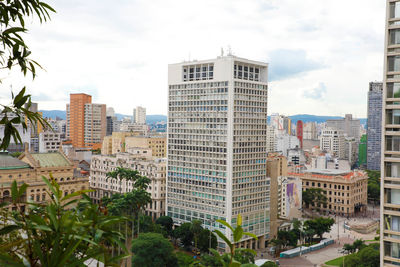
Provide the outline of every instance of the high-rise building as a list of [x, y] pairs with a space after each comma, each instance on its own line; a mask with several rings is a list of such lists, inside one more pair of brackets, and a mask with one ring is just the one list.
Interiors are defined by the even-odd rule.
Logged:
[[368, 99], [368, 110], [367, 133], [367, 169], [372, 170], [380, 170], [381, 146], [382, 135], [381, 131], [382, 119], [382, 110], [383, 82], [370, 82], [369, 86]]
[[309, 123], [305, 123], [303, 127], [303, 139], [310, 140], [317, 140], [318, 138], [317, 132], [318, 134], [316, 123], [314, 122], [307, 122]]
[[66, 108], [67, 112], [67, 137], [71, 140], [73, 147], [86, 148], [84, 147], [96, 149], [101, 148], [102, 141], [106, 133], [106, 104], [92, 104], [91, 96], [86, 94], [81, 93], [79, 94], [70, 94], [70, 104], [67, 104]]
[[340, 159], [344, 159], [345, 157], [345, 138], [342, 131], [340, 130], [335, 129], [331, 128], [327, 128], [323, 130], [322, 131], [320, 138], [320, 149], [327, 152], [332, 153], [332, 154]]
[[299, 140], [300, 144], [300, 148], [303, 148], [303, 123], [300, 119], [298, 122], [297, 120], [296, 127], [296, 133], [297, 137]]
[[326, 121], [326, 126], [330, 128], [334, 128], [343, 131], [343, 135], [344, 134], [349, 137], [353, 137], [357, 139], [361, 138], [360, 137], [360, 120], [358, 119], [353, 119], [352, 114], [345, 114], [345, 118], [341, 119], [330, 119]]
[[380, 258], [381, 256], [380, 266], [398, 266], [400, 262], [400, 191], [397, 185], [400, 181], [400, 163], [399, 159], [400, 151], [400, 136], [398, 135], [400, 126], [400, 52], [398, 48], [400, 44], [400, 0], [387, 0], [385, 37], [383, 97], [382, 136], [381, 161], [381, 179], [380, 238]]
[[[267, 64], [228, 55], [216, 59], [178, 63], [169, 65], [168, 158], [167, 189], [167, 214], [172, 217], [175, 223], [189, 222], [194, 219], [200, 219], [207, 229], [219, 229], [231, 238], [229, 230], [214, 220], [221, 219], [236, 225], [238, 213], [242, 215], [244, 230], [255, 234], [259, 239], [245, 238], [239, 244], [245, 247], [264, 248], [269, 232], [269, 186], [266, 173], [267, 111]], [[224, 248], [224, 242], [218, 242], [219, 247]]]
[[138, 106], [133, 111], [133, 123], [140, 124], [146, 124], [146, 108]]

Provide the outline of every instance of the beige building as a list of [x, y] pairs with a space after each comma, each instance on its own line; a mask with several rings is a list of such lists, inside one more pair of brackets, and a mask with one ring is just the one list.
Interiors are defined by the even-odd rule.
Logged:
[[400, 137], [399, 133], [400, 123], [400, 52], [400, 0], [387, 0], [386, 16], [384, 69], [382, 127], [381, 164], [381, 187], [380, 230], [380, 241], [381, 257], [380, 266], [398, 266], [400, 263], [400, 157]]
[[327, 128], [323, 130], [322, 131], [320, 138], [320, 148], [322, 151], [326, 151], [330, 153], [334, 156], [339, 158], [340, 159], [344, 159], [345, 157], [345, 138], [343, 132], [339, 130], [332, 128]]
[[62, 152], [48, 153], [30, 153], [26, 151], [18, 159], [10, 156], [5, 152], [0, 153], [0, 201], [10, 201], [11, 193], [11, 185], [14, 180], [18, 180], [18, 184], [27, 183], [28, 187], [26, 193], [23, 197], [25, 202], [27, 200], [38, 202], [50, 201], [49, 195], [45, 192], [49, 189], [42, 179], [42, 175], [49, 179], [50, 179], [50, 174], [60, 186], [64, 196], [80, 190], [88, 189], [88, 177], [76, 177], [74, 174], [74, 166]]
[[146, 108], [138, 106], [133, 110], [133, 122], [136, 124], [146, 124]]
[[91, 198], [97, 202], [101, 200], [102, 197], [110, 196], [115, 193], [124, 193], [132, 190], [132, 183], [124, 181], [120, 183], [115, 179], [107, 179], [107, 173], [114, 170], [118, 167], [121, 167], [136, 170], [142, 175], [147, 177], [152, 180], [147, 191], [151, 194], [152, 203], [146, 207], [146, 214], [154, 218], [155, 219], [165, 214], [166, 182], [166, 160], [162, 159], [154, 159], [151, 154], [152, 154], [151, 149], [146, 148], [144, 149], [132, 149], [131, 153], [118, 153], [115, 155], [96, 155], [92, 157], [90, 173], [90, 188], [96, 191], [90, 193]]
[[305, 123], [303, 129], [303, 139], [312, 140], [317, 140], [318, 138], [317, 134], [317, 130], [316, 123], [314, 122], [307, 122], [309, 123]]
[[140, 148], [150, 148], [152, 151], [152, 155], [156, 158], [166, 158], [166, 135], [150, 136], [133, 136], [132, 134], [125, 132], [115, 132], [110, 136], [106, 137], [103, 142], [102, 154], [109, 155], [115, 154], [121, 152], [130, 152], [131, 149]]
[[346, 216], [350, 216], [359, 211], [363, 211], [366, 209], [367, 201], [367, 191], [368, 177], [366, 173], [358, 170], [350, 171], [345, 171], [333, 169], [311, 169], [313, 170], [308, 170], [302, 173], [289, 173], [287, 177], [299, 177], [302, 181], [302, 188], [303, 192], [310, 188], [319, 188], [324, 191], [327, 198], [327, 203], [318, 207], [313, 203], [310, 208], [318, 208], [323, 211], [330, 212], [334, 212]]

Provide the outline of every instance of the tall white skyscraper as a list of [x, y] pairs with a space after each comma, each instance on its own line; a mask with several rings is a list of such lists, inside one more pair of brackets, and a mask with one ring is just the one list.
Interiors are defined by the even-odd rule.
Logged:
[[[268, 64], [228, 55], [209, 60], [185, 62], [169, 65], [168, 157], [167, 192], [167, 215], [172, 217], [175, 223], [182, 223], [198, 219], [209, 229], [218, 229], [231, 236], [224, 226], [215, 222], [216, 219], [223, 219], [235, 226], [239, 212], [242, 216], [244, 230], [255, 234], [259, 237], [258, 241], [244, 238], [242, 242], [245, 247], [263, 248], [269, 233], [269, 181], [266, 174], [267, 120], [267, 76]], [[223, 247], [223, 242], [219, 242], [219, 246]]]
[[133, 122], [137, 124], [146, 124], [146, 108], [138, 106], [133, 111]]

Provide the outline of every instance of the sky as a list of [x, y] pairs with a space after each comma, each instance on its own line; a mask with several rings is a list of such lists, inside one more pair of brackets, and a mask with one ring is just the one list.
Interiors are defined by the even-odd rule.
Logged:
[[385, 12], [385, 1], [379, 0], [231, 0], [204, 0], [200, 1], [184, 0], [48, 0], [57, 12], [48, 23], [40, 24], [30, 18], [27, 23], [28, 33], [25, 38], [32, 52], [32, 58], [39, 62], [46, 70], [39, 70], [37, 78], [33, 81], [30, 76], [23, 79], [19, 72], [0, 73], [3, 78], [0, 102], [10, 101], [10, 83], [15, 93], [25, 84], [34, 102], [39, 102], [39, 109], [49, 110], [53, 109], [64, 110], [70, 93], [91, 93], [93, 103], [102, 103], [114, 108], [117, 113], [130, 114], [135, 106], [145, 106], [148, 114], [167, 114], [168, 64], [191, 60], [213, 59], [220, 55], [221, 47], [226, 51], [230, 48], [236, 56], [269, 63], [268, 113], [278, 113], [287, 115], [304, 114], [344, 116], [348, 112], [359, 118], [366, 118], [368, 85], [370, 81], [382, 80]]

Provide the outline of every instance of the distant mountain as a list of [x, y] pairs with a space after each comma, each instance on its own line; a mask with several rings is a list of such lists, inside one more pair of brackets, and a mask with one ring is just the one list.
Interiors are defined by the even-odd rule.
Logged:
[[[66, 111], [60, 110], [41, 110], [39, 111], [43, 113], [43, 117], [55, 119], [57, 117], [58, 117], [65, 120], [66, 118]], [[167, 121], [167, 116], [163, 115], [148, 115], [147, 114], [146, 119], [147, 124], [153, 124], [157, 122], [163, 121]], [[127, 115], [116, 113], [116, 116], [118, 120], [121, 120], [126, 117], [132, 118], [132, 115]]]
[[[295, 115], [289, 116], [294, 124], [296, 124], [298, 120], [302, 120], [304, 123], [308, 122], [312, 122], [321, 123], [327, 120], [332, 119], [339, 119], [344, 118], [339, 116], [322, 116], [306, 114]], [[55, 119], [57, 116], [63, 119], [66, 119], [66, 112], [61, 110], [40, 110], [40, 112], [43, 112], [43, 116], [46, 117]], [[146, 120], [147, 124], [153, 124], [157, 122], [163, 121], [167, 122], [167, 116], [163, 115], [147, 115]], [[132, 118], [132, 115], [127, 115], [116, 113], [117, 119], [121, 120], [125, 117]], [[360, 118], [361, 125], [366, 125], [368, 119], [364, 118]], [[268, 116], [268, 121], [270, 120], [270, 116]]]

